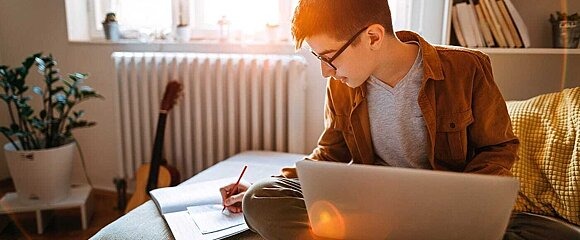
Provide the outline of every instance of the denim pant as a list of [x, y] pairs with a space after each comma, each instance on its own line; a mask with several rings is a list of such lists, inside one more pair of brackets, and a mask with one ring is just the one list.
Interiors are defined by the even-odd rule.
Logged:
[[[251, 230], [259, 234], [266, 239], [321, 239], [318, 237], [312, 236], [309, 230], [309, 221], [301, 188], [300, 183], [297, 179], [292, 179], [277, 177], [272, 177], [257, 182], [249, 188], [243, 200], [243, 208], [246, 221]], [[515, 213], [512, 216], [503, 239], [513, 240], [511, 239], [580, 239], [580, 228], [576, 228], [572, 227], [568, 224], [555, 220], [532, 214], [522, 213]]]

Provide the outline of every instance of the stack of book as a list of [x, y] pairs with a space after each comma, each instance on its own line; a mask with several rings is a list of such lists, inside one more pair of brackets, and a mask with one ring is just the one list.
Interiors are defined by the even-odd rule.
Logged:
[[478, 47], [490, 47], [515, 48], [530, 47], [530, 40], [527, 28], [521, 16], [510, 0], [454, 0], [452, 11], [452, 44], [473, 48]]

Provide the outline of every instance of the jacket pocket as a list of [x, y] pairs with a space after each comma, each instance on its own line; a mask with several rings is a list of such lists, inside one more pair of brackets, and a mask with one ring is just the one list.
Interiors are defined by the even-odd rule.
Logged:
[[450, 169], [462, 169], [464, 166], [467, 153], [467, 128], [473, 121], [472, 111], [470, 109], [463, 112], [437, 116], [435, 151], [435, 158], [438, 160], [443, 161], [442, 164], [450, 166], [443, 166]]

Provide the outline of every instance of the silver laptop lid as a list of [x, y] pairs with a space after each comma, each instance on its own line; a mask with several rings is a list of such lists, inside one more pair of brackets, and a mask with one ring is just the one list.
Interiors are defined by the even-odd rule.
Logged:
[[506, 229], [519, 187], [517, 179], [510, 177], [471, 174], [365, 165], [348, 165], [343, 163], [323, 162], [304, 160], [297, 163], [297, 171], [301, 184], [313, 232], [319, 236], [340, 239], [501, 239]]

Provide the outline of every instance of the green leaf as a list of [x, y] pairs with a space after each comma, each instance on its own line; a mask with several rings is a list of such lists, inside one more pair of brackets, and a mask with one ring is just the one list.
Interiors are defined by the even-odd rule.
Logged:
[[41, 57], [37, 57], [36, 56], [35, 61], [37, 65], [38, 71], [42, 74], [43, 74], [46, 68], [46, 64], [44, 60], [45, 59], [39, 58]]
[[38, 95], [43, 96], [44, 93], [43, 92], [42, 88], [41, 88], [37, 86], [33, 87], [33, 92]]
[[0, 127], [0, 132], [4, 133], [4, 134], [9, 136], [13, 134], [12, 133], [11, 129], [4, 127]]
[[65, 85], [69, 88], [71, 88], [73, 85], [73, 83], [70, 83], [69, 80], [65, 79], [64, 78], [62, 82], [65, 84], [63, 85]]
[[77, 119], [83, 116], [85, 112], [84, 110], [79, 110], [81, 111], [77, 111], [73, 112], [74, 115]]
[[33, 118], [31, 121], [31, 125], [36, 129], [37, 129], [41, 130], [46, 128], [46, 123], [40, 119], [36, 118]]
[[88, 76], [88, 74], [82, 73], [77, 73], [79, 72], [71, 74], [70, 73], [69, 78], [76, 82], [86, 79]]
[[0, 98], [6, 102], [7, 103], [9, 103], [11, 100], [11, 96], [4, 94], [0, 94]]
[[33, 115], [34, 111], [29, 107], [27, 108], [23, 108], [21, 111], [21, 115], [27, 117], [27, 118]]
[[24, 93], [25, 92], [30, 88], [26, 86], [21, 86], [23, 87], [19, 87], [18, 92], [17, 90], [16, 94], [20, 94], [19, 95]]
[[62, 94], [63, 93], [59, 93], [55, 95], [54, 96], [54, 100], [57, 102], [61, 103], [65, 103], [67, 102], [67, 98], [66, 95]]
[[25, 61], [21, 64], [25, 67], [29, 69], [34, 63], [36, 58], [38, 58], [43, 54], [41, 53], [36, 53], [29, 57], [25, 59]]
[[17, 132], [15, 131], [20, 131], [20, 126], [16, 124], [11, 124], [10, 127], [12, 130], [12, 131]]
[[66, 102], [62, 102], [58, 101], [52, 104], [52, 107], [59, 111], [59, 112], [63, 112], [64, 110], [65, 105], [66, 107]]

